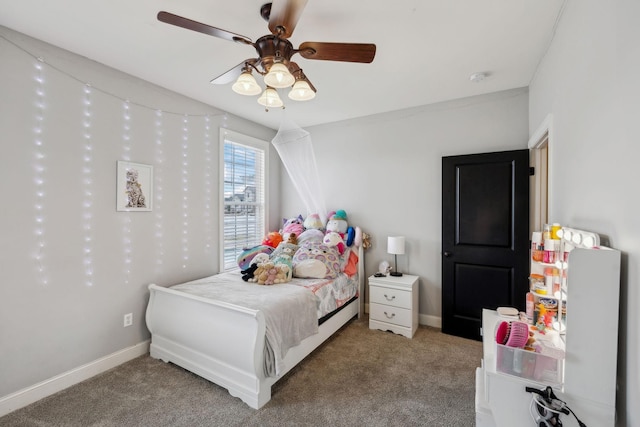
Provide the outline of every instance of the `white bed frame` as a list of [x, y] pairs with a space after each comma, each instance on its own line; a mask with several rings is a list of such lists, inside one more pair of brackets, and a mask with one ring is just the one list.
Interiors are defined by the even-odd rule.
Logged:
[[271, 386], [341, 327], [354, 317], [364, 313], [364, 257], [361, 245], [358, 250], [359, 299], [351, 303], [319, 326], [319, 332], [305, 339], [297, 346], [290, 349], [284, 359], [285, 369], [276, 377], [266, 377], [264, 371], [265, 318], [262, 312], [173, 290], [153, 284], [149, 285], [150, 297], [146, 313], [146, 324], [152, 335], [150, 350], [151, 357], [171, 362], [227, 389], [232, 396], [238, 397], [251, 407], [257, 410], [271, 399]]

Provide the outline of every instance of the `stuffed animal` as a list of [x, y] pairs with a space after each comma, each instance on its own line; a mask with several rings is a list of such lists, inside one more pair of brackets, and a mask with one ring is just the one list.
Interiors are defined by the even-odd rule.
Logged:
[[284, 282], [288, 282], [292, 279], [293, 267], [293, 263], [292, 259], [295, 252], [291, 247], [285, 247], [275, 256], [270, 258], [270, 260], [274, 265], [276, 267], [287, 267], [284, 270], [285, 274], [284, 278]]
[[340, 255], [343, 255], [345, 250], [345, 243], [343, 239], [339, 233], [331, 231], [327, 233], [324, 237], [322, 242], [326, 245], [330, 247], [336, 247]]
[[242, 275], [242, 279], [245, 281], [250, 281], [250, 279], [254, 278], [255, 272], [259, 264], [269, 261], [269, 256], [266, 252], [262, 252], [255, 255], [251, 261], [249, 267], [241, 271]]
[[322, 221], [320, 218], [319, 214], [315, 213], [316, 214], [311, 214], [307, 216], [303, 223], [305, 230], [309, 230], [314, 229], [322, 231], [324, 230], [324, 226]]
[[288, 270], [285, 281], [290, 281], [292, 277], [293, 267], [292, 260], [293, 256], [299, 247], [297, 243], [297, 239], [295, 233], [292, 233], [286, 242], [281, 242], [275, 250], [270, 257], [270, 261], [274, 263], [276, 266], [281, 265], [286, 265]]
[[291, 233], [288, 237], [286, 242], [290, 244], [297, 245], [298, 243], [297, 238], [297, 234], [295, 233]]
[[267, 255], [267, 259], [271, 255], [275, 248], [265, 245], [259, 245], [251, 248], [245, 248], [240, 254], [237, 259], [238, 266], [241, 270], [245, 270], [249, 268], [254, 257], [259, 254], [263, 253]]
[[282, 236], [284, 240], [287, 240], [290, 234], [295, 233], [298, 237], [304, 230], [303, 221], [304, 223], [303, 216], [299, 215], [296, 217], [288, 219], [284, 218], [283, 221], [283, 227], [281, 231]]
[[343, 239], [348, 227], [347, 218], [347, 213], [343, 210], [338, 210], [330, 217], [327, 223], [326, 228], [326, 233], [331, 232], [336, 232], [340, 234]]
[[340, 256], [336, 247], [330, 247], [322, 243], [307, 241], [296, 252], [293, 257], [293, 276], [301, 278], [335, 278], [340, 272]]
[[318, 229], [307, 229], [297, 238], [299, 246], [305, 242], [310, 241], [314, 241], [319, 243], [323, 241], [324, 236], [324, 232]]
[[276, 231], [273, 231], [268, 233], [268, 234], [262, 242], [262, 246], [263, 245], [269, 246], [275, 249], [278, 245], [279, 243], [283, 241], [283, 237], [280, 233]]
[[286, 242], [284, 241], [279, 243], [275, 250], [270, 254], [270, 258], [273, 259], [278, 256], [286, 249], [287, 249], [291, 256], [297, 251], [299, 247], [297, 241], [296, 235], [292, 233], [289, 237]]
[[254, 278], [254, 274], [256, 269], [258, 268], [258, 264], [256, 262], [255, 264], [251, 264], [247, 269], [243, 270], [241, 270], [242, 276], [242, 280], [246, 281], [245, 282], [249, 281]]
[[282, 265], [276, 266], [273, 262], [269, 261], [258, 264], [258, 266], [254, 273], [254, 277], [248, 281], [254, 282], [260, 285], [271, 285], [285, 282], [288, 272], [288, 267]]
[[[372, 246], [371, 237], [368, 233], [362, 232], [358, 227], [357, 230], [360, 230], [361, 244], [363, 249], [368, 249]], [[356, 233], [356, 242], [358, 239], [358, 233]]]

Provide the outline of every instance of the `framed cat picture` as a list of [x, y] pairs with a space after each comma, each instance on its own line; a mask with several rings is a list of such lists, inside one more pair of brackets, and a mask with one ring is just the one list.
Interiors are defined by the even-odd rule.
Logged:
[[153, 166], [125, 161], [117, 161], [117, 196], [116, 200], [117, 206], [117, 211], [152, 211], [153, 181]]

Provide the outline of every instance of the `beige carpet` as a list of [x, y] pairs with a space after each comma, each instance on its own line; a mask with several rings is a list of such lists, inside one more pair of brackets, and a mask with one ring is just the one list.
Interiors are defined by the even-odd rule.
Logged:
[[277, 383], [272, 390], [272, 400], [259, 410], [253, 410], [221, 388], [176, 366], [143, 356], [19, 410], [0, 418], [0, 426], [260, 426], [471, 426], [475, 425], [474, 398], [474, 372], [481, 359], [481, 343], [442, 334], [438, 329], [421, 326], [412, 340], [387, 332], [369, 330], [366, 318], [348, 324]]

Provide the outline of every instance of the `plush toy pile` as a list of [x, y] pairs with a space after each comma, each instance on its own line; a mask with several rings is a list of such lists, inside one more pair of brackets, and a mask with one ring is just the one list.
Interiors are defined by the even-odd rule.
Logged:
[[318, 214], [311, 214], [305, 219], [301, 215], [283, 220], [282, 229], [269, 232], [260, 245], [246, 249], [238, 256], [238, 263], [244, 281], [265, 285], [271, 285], [289, 282], [293, 277], [306, 278], [336, 278], [340, 272], [344, 272], [350, 276], [356, 273], [357, 255], [349, 249], [352, 245], [361, 246], [363, 234], [360, 229], [348, 226], [347, 215], [343, 209], [331, 213], [326, 220], [326, 227]]

